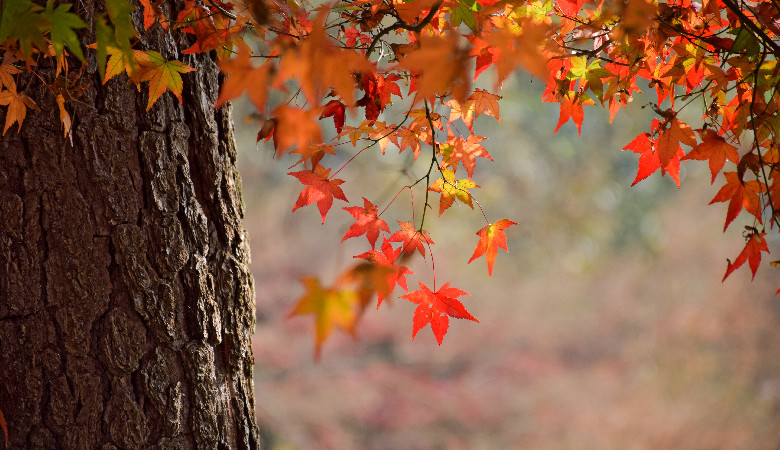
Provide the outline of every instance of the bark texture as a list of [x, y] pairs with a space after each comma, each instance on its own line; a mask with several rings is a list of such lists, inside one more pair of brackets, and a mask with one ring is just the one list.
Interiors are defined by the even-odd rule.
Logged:
[[[198, 71], [185, 75], [183, 105], [167, 93], [147, 112], [147, 90], [137, 91], [122, 75], [102, 86], [93, 59], [81, 79], [91, 84], [82, 97], [68, 106], [74, 120], [72, 144], [63, 135], [54, 97], [34, 78], [27, 92], [42, 110], [28, 116], [18, 134], [16, 125], [0, 140], [0, 409], [7, 419], [11, 448], [121, 449], [153, 448], [174, 449], [257, 448], [258, 436], [254, 417], [251, 340], [254, 324], [254, 298], [247, 240], [242, 224], [243, 213], [230, 108], [212, 109], [218, 93], [219, 71], [210, 55], [183, 56], [176, 50], [187, 42], [154, 31], [141, 44], [195, 67]], [[82, 15], [93, 16], [103, 1], [79, 3]]]

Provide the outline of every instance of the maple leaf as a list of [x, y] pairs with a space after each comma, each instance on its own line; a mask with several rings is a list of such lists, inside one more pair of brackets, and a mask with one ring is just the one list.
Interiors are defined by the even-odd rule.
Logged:
[[303, 147], [298, 147], [291, 151], [291, 153], [297, 153], [301, 155], [300, 160], [290, 167], [291, 168], [305, 162], [310, 159], [312, 167], [317, 166], [322, 159], [327, 154], [335, 154], [335, 151], [331, 145], [321, 144], [313, 144]]
[[385, 231], [389, 233], [389, 228], [387, 224], [384, 220], [378, 218], [378, 208], [363, 196], [364, 203], [364, 207], [348, 207], [342, 208], [353, 216], [357, 220], [350, 227], [343, 238], [342, 242], [349, 238], [356, 237], [366, 234], [366, 236], [373, 249], [381, 231]]
[[387, 238], [383, 238], [383, 243], [381, 247], [381, 251], [374, 250], [355, 256], [355, 258], [365, 259], [372, 264], [391, 269], [391, 271], [378, 272], [386, 274], [383, 280], [384, 284], [377, 282], [376, 287], [378, 298], [377, 308], [379, 308], [384, 298], [390, 295], [396, 285], [400, 286], [405, 292], [408, 292], [407, 281], [405, 275], [414, 273], [405, 266], [395, 264], [402, 253], [402, 247], [395, 249]]
[[760, 194], [762, 193], [764, 185], [756, 180], [744, 182], [739, 178], [737, 172], [728, 172], [724, 174], [727, 182], [719, 191], [709, 204], [721, 202], [729, 201], [724, 231], [725, 232], [729, 225], [737, 216], [743, 207], [757, 219], [761, 223], [762, 223]]
[[559, 120], [556, 128], [553, 133], [556, 133], [562, 125], [566, 123], [571, 118], [577, 127], [579, 136], [581, 136], [581, 128], [584, 116], [584, 113], [582, 105], [578, 100], [577, 96], [572, 94], [567, 94], [562, 97], [560, 101], [560, 111]]
[[324, 106], [321, 114], [320, 119], [328, 117], [333, 117], [334, 125], [336, 129], [337, 133], [341, 133], [345, 123], [345, 113], [346, 105], [338, 100], [332, 100]]
[[8, 106], [3, 134], [15, 123], [17, 123], [20, 129], [26, 115], [27, 108], [39, 109], [33, 101], [23, 93], [17, 93], [16, 91], [6, 90], [2, 90], [0, 93], [0, 105], [4, 105]]
[[393, 286], [390, 285], [390, 281], [396, 272], [391, 266], [377, 264], [370, 262], [360, 262], [344, 273], [339, 279], [339, 283], [358, 283], [357, 293], [359, 300], [360, 311], [362, 312], [376, 293], [379, 299], [378, 308], [382, 300], [390, 294]]
[[217, 50], [217, 57], [221, 59], [230, 55], [234, 44], [244, 30], [248, 18], [243, 16], [238, 17], [234, 23], [229, 17], [211, 10], [203, 6], [197, 5], [191, 1], [186, 1], [185, 6], [179, 13], [176, 23], [187, 25], [182, 28], [182, 32], [195, 35], [196, 39], [192, 46], [182, 51], [183, 54], [190, 54], [207, 52], [213, 50]]
[[140, 81], [149, 81], [149, 98], [146, 109], [148, 111], [160, 96], [169, 89], [182, 104], [182, 99], [181, 95], [183, 87], [183, 82], [180, 74], [194, 71], [195, 69], [177, 60], [167, 60], [159, 53], [155, 51], [146, 51], [145, 53], [149, 64], [144, 66], [144, 71]]
[[736, 164], [739, 164], [739, 154], [736, 147], [730, 144], [723, 138], [716, 133], [710, 130], [704, 130], [701, 134], [702, 142], [694, 147], [691, 151], [681, 159], [686, 160], [692, 159], [697, 160], [708, 160], [712, 176], [712, 183], [714, 183], [717, 175], [723, 167], [727, 159]]
[[518, 224], [508, 219], [502, 219], [494, 223], [487, 225], [478, 231], [477, 234], [480, 238], [474, 253], [468, 263], [470, 263], [481, 256], [485, 254], [489, 273], [489, 276], [492, 276], [492, 272], [498, 249], [501, 248], [508, 252], [506, 237], [503, 230], [509, 227]]
[[4, 87], [9, 90], [16, 91], [16, 83], [13, 76], [21, 72], [22, 71], [7, 60], [11, 58], [6, 57], [0, 65], [0, 88]]
[[418, 75], [417, 82], [417, 94], [415, 98], [415, 103], [429, 98], [435, 94], [444, 92], [448, 90], [456, 100], [461, 101], [465, 98], [469, 85], [469, 80], [466, 73], [467, 54], [457, 47], [457, 37], [453, 35], [439, 36], [433, 36], [423, 35], [420, 40], [420, 48], [399, 59], [399, 65], [411, 73]]
[[393, 234], [389, 239], [390, 242], [404, 242], [402, 247], [404, 255], [412, 253], [416, 250], [425, 258], [425, 251], [424, 244], [434, 244], [426, 230], [417, 231], [411, 222], [407, 222], [397, 221], [401, 229]]
[[0, 5], [2, 9], [0, 12], [0, 43], [7, 44], [13, 44], [17, 42], [21, 51], [25, 58], [29, 58], [32, 53], [34, 45], [40, 48], [44, 47], [45, 40], [41, 30], [47, 25], [47, 22], [40, 12], [43, 8], [35, 4], [29, 0], [14, 0], [12, 1], [3, 1]]
[[87, 27], [86, 23], [76, 14], [68, 12], [72, 5], [67, 3], [61, 4], [54, 8], [52, 1], [48, 1], [45, 11], [41, 12], [41, 16], [51, 24], [43, 28], [43, 30], [49, 30], [52, 43], [57, 57], [62, 55], [64, 46], [67, 45], [70, 50], [80, 61], [84, 61], [84, 56], [81, 48], [81, 44], [74, 30]]
[[727, 270], [723, 278], [723, 281], [735, 270], [741, 266], [747, 261], [752, 272], [752, 279], [754, 279], [756, 273], [761, 260], [761, 251], [769, 253], [765, 237], [766, 233], [759, 233], [754, 227], [745, 227], [753, 231], [746, 237], [746, 245], [733, 264], [729, 260]]
[[418, 305], [414, 312], [412, 337], [415, 338], [417, 333], [429, 323], [439, 345], [443, 343], [443, 337], [447, 332], [449, 324], [449, 317], [472, 320], [478, 322], [476, 318], [471, 315], [457, 298], [469, 294], [457, 288], [449, 287], [449, 283], [445, 283], [438, 291], [434, 292], [421, 282], [419, 282], [420, 289], [399, 297], [407, 299], [411, 302]]
[[[661, 167], [659, 156], [654, 150], [654, 143], [651, 139], [649, 133], [641, 133], [622, 149], [625, 150], [631, 150], [636, 153], [640, 154], [638, 165], [638, 172], [631, 186], [635, 185], [640, 181], [645, 179]], [[680, 156], [682, 156], [682, 149], [679, 149], [679, 153], [668, 164], [663, 172], [670, 175], [676, 183], [678, 187], [680, 186], [679, 175]]]
[[242, 42], [238, 47], [237, 57], [230, 59], [223, 58], [219, 62], [220, 69], [226, 76], [215, 104], [217, 108], [248, 91], [248, 97], [258, 111], [264, 111], [266, 107], [267, 87], [271, 65], [265, 64], [258, 67], [253, 66], [250, 59], [251, 53], [249, 46]]
[[679, 159], [680, 142], [692, 147], [696, 145], [696, 138], [691, 128], [685, 123], [680, 121], [676, 118], [672, 118], [669, 122], [669, 126], [661, 133], [656, 142], [657, 150], [661, 168], [663, 172], [673, 158]]
[[275, 81], [277, 86], [282, 87], [286, 81], [295, 77], [307, 99], [312, 103], [319, 104], [322, 95], [327, 92], [327, 88], [331, 88], [348, 104], [352, 104], [354, 100], [355, 79], [354, 74], [373, 71], [373, 67], [364, 56], [355, 51], [337, 48], [329, 37], [324, 27], [324, 21], [327, 15], [324, 9], [320, 11], [311, 27], [311, 33], [299, 44], [284, 53]]
[[436, 180], [429, 188], [430, 191], [441, 193], [440, 202], [440, 210], [439, 217], [447, 209], [452, 206], [455, 200], [457, 199], [471, 207], [473, 209], [471, 194], [467, 189], [481, 187], [469, 179], [455, 180], [454, 171], [447, 169], [443, 169], [441, 173], [443, 177]]
[[287, 173], [296, 177], [303, 184], [307, 186], [301, 193], [293, 208], [293, 212], [299, 208], [316, 202], [324, 223], [327, 213], [331, 207], [334, 198], [344, 201], [348, 201], [339, 185], [345, 182], [342, 179], [329, 179], [330, 169], [325, 169], [322, 165], [317, 165], [314, 169]]
[[290, 107], [283, 104], [275, 108], [272, 114], [276, 120], [273, 132], [274, 144], [277, 151], [277, 155], [281, 155], [284, 151], [293, 146], [300, 148], [309, 146], [312, 142], [317, 143], [323, 142], [319, 123], [314, 119], [317, 114], [317, 110], [306, 110], [299, 108]]
[[144, 30], [148, 30], [154, 23], [158, 19], [162, 28], [167, 31], [169, 26], [167, 19], [162, 11], [161, 5], [164, 0], [158, 0], [154, 2], [151, 0], [139, 0], [139, 1], [143, 8]]
[[65, 108], [65, 100], [62, 94], [58, 94], [56, 98], [56, 103], [57, 103], [60, 115], [60, 119], [63, 126], [64, 136], [69, 138], [71, 145], [73, 145], [72, 134], [71, 132], [72, 122], [70, 115]]
[[452, 122], [460, 118], [469, 129], [473, 132], [473, 123], [477, 116], [484, 113], [494, 117], [500, 123], [499, 107], [498, 102], [502, 97], [477, 88], [465, 102], [461, 103], [453, 99], [444, 104], [451, 107], [448, 122]]
[[471, 179], [476, 165], [476, 157], [481, 157], [493, 160], [485, 148], [479, 143], [486, 139], [480, 136], [471, 135], [465, 140], [459, 137], [452, 137], [446, 142], [453, 147], [445, 161], [448, 166], [455, 168], [459, 162], [462, 163], [468, 174], [468, 178]]
[[357, 293], [349, 290], [341, 290], [333, 288], [323, 288], [317, 278], [307, 277], [302, 280], [306, 290], [305, 294], [299, 299], [295, 307], [288, 313], [288, 317], [313, 314], [315, 318], [315, 359], [319, 359], [322, 344], [331, 333], [334, 326], [338, 326], [354, 337], [357, 314], [355, 306], [358, 301]]

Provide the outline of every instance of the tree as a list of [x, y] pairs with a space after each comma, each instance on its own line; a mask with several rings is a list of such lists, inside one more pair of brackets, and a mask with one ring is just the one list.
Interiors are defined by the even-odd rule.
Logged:
[[[477, 321], [459, 299], [467, 294], [448, 282], [437, 288], [431, 237], [424, 228], [437, 193], [440, 217], [457, 201], [475, 208], [479, 161], [492, 158], [476, 131], [478, 115], [500, 119], [498, 94], [502, 81], [522, 67], [546, 82], [544, 101], [560, 103], [560, 115], [556, 131], [570, 120], [580, 129], [584, 119], [584, 106], [600, 103], [614, 115], [644, 89], [655, 88], [656, 99], [646, 103], [658, 117], [625, 148], [639, 154], [636, 183], [659, 170], [679, 184], [680, 162], [707, 159], [714, 179], [722, 172], [727, 182], [712, 202], [729, 202], [725, 231], [744, 208], [752, 220], [743, 233], [745, 249], [733, 262], [729, 261], [724, 279], [747, 261], [754, 275], [764, 253], [769, 251], [765, 235], [777, 223], [777, 58], [780, 54], [775, 20], [780, 9], [772, 2], [626, 0], [617, 2], [553, 0], [354, 0], [316, 6], [297, 2], [186, 0], [180, 4], [142, 0], [131, 25], [127, 0], [105, 0], [106, 13], [96, 14], [104, 3], [91, 4], [77, 15], [67, 3], [37, 7], [27, 0], [4, 4], [0, 40], [6, 45], [0, 104], [6, 105], [4, 134], [16, 124], [20, 137], [7, 137], [24, 143], [26, 132], [38, 123], [25, 118], [27, 109], [38, 107], [51, 114], [57, 104], [64, 142], [78, 148], [86, 138], [79, 126], [99, 130], [79, 108], [96, 104], [108, 110], [133, 102], [109, 95], [126, 79], [149, 93], [132, 97], [150, 113], [137, 122], [149, 122], [138, 134], [139, 145], [178, 147], [188, 141], [187, 166], [200, 168], [193, 177], [193, 201], [217, 200], [215, 207], [203, 208], [205, 220], [217, 220], [195, 236], [208, 254], [243, 241], [221, 231], [219, 213], [234, 211], [241, 216], [232, 178], [220, 170], [206, 170], [209, 158], [199, 159], [202, 130], [197, 126], [188, 134], [164, 119], [183, 117], [158, 112], [164, 103], [176, 107], [168, 90], [183, 103], [184, 123], [201, 124], [206, 131], [229, 136], [229, 125], [223, 119], [211, 123], [206, 112], [246, 93], [257, 108], [260, 128], [257, 140], [272, 139], [277, 158], [297, 153], [289, 174], [304, 186], [293, 210], [316, 204], [324, 223], [336, 200], [350, 202], [344, 188], [351, 160], [378, 149], [383, 154], [394, 147], [407, 155], [408, 169], [422, 171], [401, 187], [391, 203], [407, 192], [413, 200], [406, 214], [393, 220], [385, 220], [389, 206], [364, 198], [361, 204], [343, 208], [355, 220], [344, 240], [365, 235], [371, 247], [329, 287], [314, 278], [305, 279], [306, 292], [290, 315], [315, 314], [315, 355], [335, 325], [353, 334], [357, 321], [376, 296], [379, 305], [399, 287], [407, 293], [399, 296], [414, 303], [413, 336], [429, 324], [440, 345], [446, 334], [450, 317]], [[136, 179], [131, 185], [144, 201], [140, 208], [174, 213], [176, 220], [191, 219], [161, 193], [191, 191], [170, 181], [157, 154], [129, 163], [149, 179], [149, 189]], [[500, 247], [506, 250], [505, 230], [515, 223], [509, 219], [487, 218], [472, 243], [476, 248], [471, 261], [484, 255], [491, 274]], [[430, 258], [432, 283], [408, 290], [406, 261], [415, 254]], [[217, 96], [216, 72], [208, 76], [193, 55], [212, 55], [226, 76]], [[142, 258], [116, 258], [118, 271], [135, 274]], [[211, 329], [231, 313], [206, 304]], [[232, 147], [206, 132], [203, 139], [229, 155]], [[67, 180], [81, 186], [100, 178], [88, 171]], [[472, 81], [492, 74], [492, 89], [472, 88]], [[682, 113], [701, 101], [701, 124]], [[14, 195], [20, 197], [30, 177], [16, 176]], [[147, 219], [128, 222], [106, 220], [111, 226], [133, 223], [143, 231]], [[132, 204], [105, 206], [106, 212], [132, 210]], [[115, 163], [98, 165], [113, 182]], [[163, 133], [162, 141], [144, 145], [150, 133]], [[124, 283], [147, 287], [147, 276]], [[95, 53], [82, 51], [78, 31]], [[88, 61], [79, 72], [70, 68], [77, 60]], [[148, 256], [149, 267], [167, 272]], [[201, 285], [183, 277], [182, 287]], [[173, 225], [171, 236], [188, 236]], [[113, 127], [123, 131], [127, 115]], [[144, 308], [133, 305], [144, 322]], [[177, 164], [184, 156], [168, 155]]]
[[[102, 84], [95, 64], [75, 69], [56, 64], [80, 64], [76, 59], [41, 58], [41, 53], [26, 53], [36, 64], [33, 72], [17, 73], [7, 42], [3, 70], [4, 99], [24, 89], [23, 105], [37, 105], [41, 112], [27, 115], [18, 131], [5, 132], [0, 153], [0, 263], [0, 409], [7, 420], [10, 448], [257, 448], [258, 436], [255, 424], [250, 340], [254, 327], [254, 301], [247, 240], [241, 223], [243, 214], [230, 107], [212, 108], [218, 93], [219, 70], [210, 54], [185, 56], [196, 78], [181, 89], [182, 105], [172, 96], [164, 96], [147, 109], [148, 98], [122, 80]], [[76, 21], [63, 5], [41, 9], [19, 2], [4, 2], [2, 34], [7, 39], [9, 10], [22, 6], [21, 19], [46, 13], [53, 14], [51, 33]], [[177, 53], [180, 43], [159, 29], [146, 35], [142, 45]], [[93, 26], [105, 17], [103, 1], [81, 3], [79, 15]], [[72, 126], [63, 134], [58, 99], [65, 97]], [[7, 121], [14, 115], [17, 96], [5, 111]], [[82, 36], [87, 42], [95, 36], [85, 30]], [[129, 11], [120, 11], [129, 27]], [[78, 47], [66, 38], [68, 50]]]

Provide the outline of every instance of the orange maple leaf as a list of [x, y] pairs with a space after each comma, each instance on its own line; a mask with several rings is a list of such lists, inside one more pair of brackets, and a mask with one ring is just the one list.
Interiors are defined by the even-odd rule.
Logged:
[[272, 113], [276, 120], [273, 132], [274, 144], [277, 151], [277, 155], [281, 155], [284, 151], [293, 146], [300, 148], [307, 147], [312, 143], [318, 143], [322, 142], [322, 136], [319, 123], [315, 119], [320, 111], [314, 110], [306, 110], [299, 108], [291, 107], [284, 105], [279, 105]]
[[399, 57], [399, 65], [413, 74], [418, 75], [417, 82], [417, 92], [414, 103], [430, 98], [434, 95], [449, 91], [456, 100], [463, 101], [470, 84], [467, 75], [467, 69], [468, 54], [458, 48], [457, 37], [453, 35], [439, 36], [423, 35], [420, 40], [420, 48], [411, 52], [404, 57]]
[[507, 219], [501, 219], [493, 224], [489, 224], [478, 231], [477, 234], [480, 238], [474, 253], [468, 263], [470, 263], [481, 256], [486, 255], [489, 276], [492, 276], [492, 272], [498, 249], [501, 248], [508, 252], [506, 237], [503, 230], [513, 225], [517, 225], [517, 223]]
[[159, 0], [152, 2], [152, 0], [139, 0], [143, 8], [143, 16], [144, 30], [148, 30], [158, 18], [161, 26], [164, 30], [168, 30], [169, 25], [165, 16], [162, 10], [161, 5], [164, 0]]
[[339, 283], [357, 283], [357, 293], [359, 300], [359, 310], [362, 312], [376, 293], [379, 299], [378, 308], [382, 300], [389, 295], [395, 285], [390, 283], [396, 272], [391, 266], [377, 264], [365, 261], [357, 264], [345, 272], [339, 279]]
[[293, 212], [299, 208], [316, 202], [324, 223], [327, 213], [331, 207], [334, 197], [343, 201], [348, 201], [339, 185], [345, 182], [342, 179], [329, 179], [330, 169], [325, 169], [322, 165], [317, 165], [314, 169], [287, 173], [296, 177], [302, 183], [307, 186], [301, 193], [293, 208]]
[[275, 85], [283, 88], [289, 79], [295, 79], [299, 84], [307, 99], [312, 103], [319, 104], [322, 97], [330, 87], [350, 106], [354, 101], [354, 92], [356, 81], [354, 74], [372, 71], [373, 67], [364, 56], [355, 51], [337, 48], [329, 37], [324, 27], [324, 22], [328, 11], [322, 10], [315, 19], [311, 33], [298, 45], [285, 51], [281, 59], [281, 63], [275, 79]]
[[0, 93], [0, 105], [6, 105], [8, 108], [6, 112], [6, 117], [3, 135], [14, 123], [18, 123], [18, 127], [20, 128], [26, 116], [27, 108], [39, 109], [32, 99], [26, 96], [23, 92], [19, 93], [15, 91], [7, 90], [2, 90]]
[[456, 168], [459, 162], [462, 163], [468, 174], [468, 178], [471, 179], [476, 165], [476, 157], [481, 157], [486, 158], [492, 161], [493, 159], [484, 147], [480, 143], [486, 138], [479, 136], [471, 135], [465, 140], [459, 137], [452, 137], [446, 142], [452, 147], [445, 159], [446, 164], [454, 169]]
[[422, 328], [430, 324], [439, 345], [443, 343], [443, 337], [447, 332], [449, 324], [449, 317], [472, 320], [476, 322], [480, 322], [469, 313], [457, 297], [470, 295], [458, 288], [449, 287], [449, 283], [445, 283], [438, 291], [434, 292], [421, 282], [419, 282], [420, 289], [409, 293], [399, 298], [404, 298], [417, 305], [413, 319], [413, 340]]
[[679, 159], [680, 143], [682, 143], [692, 147], [696, 145], [696, 139], [693, 130], [686, 124], [676, 118], [672, 118], [669, 122], [669, 127], [662, 131], [656, 142], [656, 151], [658, 155], [662, 172], [666, 170], [665, 169], [673, 159]]
[[473, 124], [477, 116], [483, 113], [493, 116], [501, 123], [499, 112], [499, 106], [498, 102], [502, 97], [491, 93], [481, 89], [477, 88], [465, 102], [461, 103], [453, 99], [444, 104], [451, 107], [448, 122], [452, 122], [460, 118], [469, 129], [473, 132]]
[[377, 283], [377, 290], [378, 299], [377, 308], [379, 308], [384, 298], [388, 296], [394, 289], [396, 285], [400, 286], [405, 292], [408, 292], [407, 281], [405, 275], [414, 273], [405, 266], [395, 264], [402, 253], [402, 247], [395, 249], [387, 238], [383, 238], [383, 243], [381, 247], [381, 251], [372, 250], [354, 257], [364, 259], [372, 264], [377, 266], [393, 269], [389, 272], [379, 272], [379, 274], [385, 273], [384, 284]]
[[745, 227], [752, 231], [746, 238], [746, 245], [733, 264], [729, 260], [727, 270], [723, 278], [723, 281], [735, 270], [748, 261], [750, 267], [752, 272], [752, 279], [754, 279], [756, 273], [761, 260], [761, 251], [769, 253], [766, 241], [764, 237], [767, 233], [759, 233], [754, 227]]
[[757, 219], [760, 223], [762, 222], [761, 213], [762, 208], [760, 197], [764, 187], [763, 183], [756, 180], [744, 182], [740, 180], [737, 172], [728, 172], [724, 174], [727, 182], [719, 191], [709, 204], [721, 202], [729, 201], [724, 231], [725, 232], [729, 225], [737, 216], [743, 207]]
[[311, 162], [312, 167], [317, 166], [322, 159], [327, 154], [335, 154], [335, 151], [332, 145], [320, 144], [313, 144], [303, 147], [297, 147], [289, 153], [297, 153], [301, 155], [300, 160], [290, 167], [291, 168], [300, 164], [308, 160]]
[[221, 59], [219, 65], [226, 77], [215, 105], [216, 108], [248, 91], [248, 96], [258, 111], [265, 111], [266, 105], [268, 77], [271, 71], [270, 65], [265, 64], [255, 68], [251, 63], [249, 46], [242, 42], [239, 46], [237, 56], [231, 59]]
[[288, 317], [311, 314], [315, 315], [315, 359], [319, 359], [322, 344], [333, 330], [334, 324], [355, 337], [355, 324], [358, 315], [356, 309], [358, 301], [357, 292], [333, 288], [323, 288], [320, 284], [318, 279], [313, 277], [307, 277], [302, 280], [306, 290], [305, 294], [301, 297], [295, 307], [288, 313]]
[[736, 164], [739, 164], [739, 154], [736, 147], [730, 144], [722, 137], [717, 135], [714, 131], [709, 130], [705, 130], [701, 132], [702, 142], [694, 147], [682, 160], [687, 160], [691, 159], [698, 160], [708, 160], [712, 176], [712, 183], [714, 183], [717, 175], [723, 167], [727, 159]]
[[389, 228], [387, 224], [384, 220], [378, 218], [378, 207], [364, 197], [364, 207], [348, 207], [342, 208], [353, 216], [357, 220], [350, 227], [343, 238], [342, 242], [349, 238], [361, 236], [365, 234], [373, 249], [381, 231], [385, 231], [389, 233]]
[[412, 253], [416, 250], [419, 251], [422, 256], [425, 257], [425, 251], [424, 244], [435, 244], [425, 230], [417, 231], [411, 222], [405, 222], [397, 221], [401, 229], [393, 234], [389, 239], [390, 242], [403, 242], [403, 253], [408, 254]]

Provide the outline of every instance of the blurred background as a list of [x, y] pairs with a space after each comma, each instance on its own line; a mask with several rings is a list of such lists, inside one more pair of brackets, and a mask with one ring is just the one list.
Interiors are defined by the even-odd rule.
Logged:
[[[752, 284], [747, 265], [721, 284], [727, 258], [735, 259], [743, 247], [742, 226], [753, 224], [741, 215], [724, 234], [726, 203], [707, 206], [723, 182], [722, 176], [711, 186], [708, 164], [694, 161], [682, 165], [681, 189], [659, 172], [631, 188], [636, 173], [637, 155], [619, 149], [649, 127], [651, 110], [638, 99], [609, 125], [606, 110], [587, 106], [581, 138], [571, 121], [553, 136], [560, 106], [541, 102], [542, 84], [521, 75], [504, 83], [500, 123], [483, 115], [474, 127], [496, 162], [479, 159], [474, 178], [483, 187], [473, 192], [491, 222], [506, 217], [519, 223], [506, 231], [510, 253], [499, 252], [493, 276], [489, 278], [484, 257], [468, 265], [484, 221], [480, 212], [458, 203], [438, 220], [438, 194], [425, 224], [436, 244], [433, 248], [439, 286], [447, 280], [472, 295], [460, 298], [479, 323], [454, 319], [440, 347], [428, 326], [411, 341], [413, 304], [396, 296], [377, 310], [369, 306], [359, 326], [357, 341], [337, 329], [324, 344], [320, 363], [313, 362], [314, 342], [311, 317], [285, 318], [303, 292], [301, 277], [315, 274], [327, 285], [352, 263], [352, 256], [370, 249], [364, 237], [339, 242], [353, 220], [336, 200], [324, 226], [314, 205], [290, 213], [303, 185], [286, 173], [297, 157], [274, 158], [271, 143], [255, 144], [257, 125], [240, 122], [249, 111], [238, 102], [236, 111], [241, 171], [259, 318], [254, 342], [256, 409], [267, 449], [304, 449], [777, 449], [780, 445], [780, 312], [777, 270], [764, 263]], [[424, 155], [416, 165], [390, 145], [384, 158], [375, 150], [363, 152], [340, 175], [350, 206], [362, 205], [361, 195], [384, 208], [402, 186], [424, 173], [429, 163]], [[398, 227], [392, 218], [411, 221], [409, 195], [403, 194], [384, 217], [394, 232]], [[432, 283], [430, 258], [411, 264], [410, 288]], [[339, 147], [341, 161], [354, 154], [354, 149]], [[420, 190], [415, 199], [418, 215], [423, 199]]]

